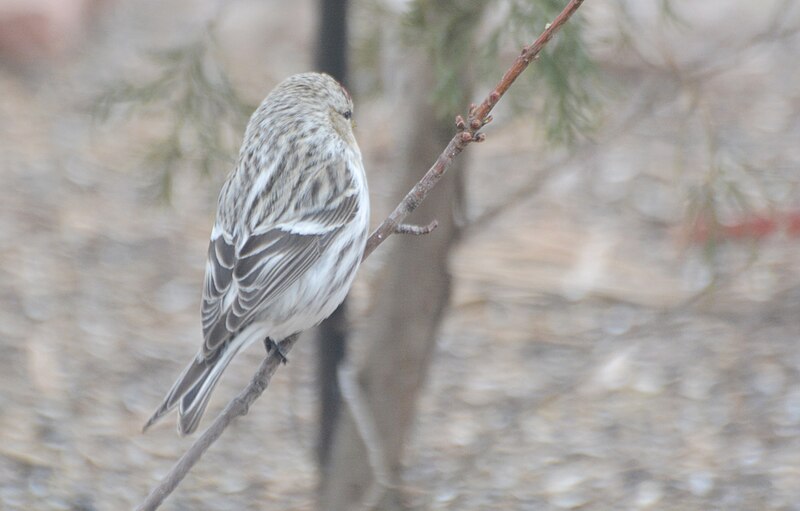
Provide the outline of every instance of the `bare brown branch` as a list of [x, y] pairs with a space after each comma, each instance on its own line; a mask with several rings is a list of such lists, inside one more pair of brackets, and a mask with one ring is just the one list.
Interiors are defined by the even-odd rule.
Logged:
[[250, 406], [264, 391], [267, 387], [273, 374], [282, 363], [286, 354], [291, 350], [298, 338], [298, 334], [279, 342], [279, 350], [273, 350], [261, 363], [248, 386], [233, 399], [228, 404], [207, 430], [198, 438], [138, 508], [137, 511], [152, 511], [158, 508], [167, 496], [172, 493], [188, 472], [212, 444], [220, 437], [231, 421], [240, 416], [246, 415]]
[[518, 77], [533, 60], [537, 59], [543, 48], [581, 5], [584, 0], [571, 0], [556, 18], [531, 45], [524, 47], [520, 54], [495, 87], [478, 106], [471, 104], [467, 121], [460, 115], [455, 118], [457, 132], [433, 165], [389, 216], [372, 234], [367, 242], [363, 258], [367, 257], [392, 234], [396, 232], [398, 226], [411, 212], [415, 210], [445, 173], [453, 160], [471, 142], [480, 142], [485, 137], [478, 131], [491, 121], [490, 112]]
[[[367, 242], [362, 260], [366, 258], [392, 234], [409, 231], [400, 223], [415, 210], [445, 173], [454, 159], [469, 143], [483, 141], [484, 135], [478, 131], [491, 121], [490, 112], [517, 78], [540, 53], [545, 46], [581, 5], [584, 0], [571, 0], [565, 8], [531, 45], [526, 46], [495, 87], [479, 105], [470, 105], [468, 118], [456, 117], [456, 133], [433, 165], [382, 224], [373, 232]], [[249, 407], [265, 390], [272, 376], [282, 362], [282, 354], [287, 355], [297, 340], [297, 335], [280, 342], [279, 350], [275, 350], [264, 359], [247, 387], [229, 403], [211, 425], [189, 449], [136, 510], [151, 511], [157, 509], [168, 495], [173, 491], [203, 454], [219, 437], [232, 420], [247, 413]]]

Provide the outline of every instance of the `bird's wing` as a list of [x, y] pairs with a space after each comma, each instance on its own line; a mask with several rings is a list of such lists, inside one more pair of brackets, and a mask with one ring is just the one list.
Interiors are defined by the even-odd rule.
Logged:
[[213, 358], [232, 335], [250, 322], [256, 312], [266, 307], [279, 296], [317, 261], [325, 247], [344, 225], [353, 219], [358, 209], [358, 197], [353, 188], [346, 193], [317, 207], [306, 207], [290, 221], [285, 219], [279, 224], [261, 228], [238, 241], [222, 232], [210, 241], [202, 305], [202, 322], [205, 341], [203, 351], [206, 358]]

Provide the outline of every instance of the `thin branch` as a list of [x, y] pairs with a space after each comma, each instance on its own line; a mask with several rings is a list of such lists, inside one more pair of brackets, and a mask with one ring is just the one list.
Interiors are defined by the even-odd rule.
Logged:
[[479, 106], [471, 106], [467, 122], [459, 115], [456, 120], [457, 132], [433, 165], [389, 216], [372, 234], [367, 242], [363, 258], [365, 259], [383, 242], [396, 231], [398, 226], [411, 212], [415, 210], [445, 173], [455, 157], [471, 142], [480, 142], [484, 137], [478, 131], [491, 121], [490, 112], [518, 77], [532, 61], [536, 60], [544, 47], [581, 5], [584, 0], [571, 0], [564, 9], [531, 45], [524, 47], [520, 54], [495, 87], [486, 97]]
[[[580, 6], [584, 0], [571, 0], [566, 7], [532, 44], [523, 48], [522, 52], [495, 87], [479, 106], [471, 105], [467, 122], [459, 115], [456, 120], [457, 132], [437, 159], [435, 163], [382, 224], [373, 232], [367, 242], [362, 260], [367, 258], [379, 245], [396, 232], [404, 219], [417, 208], [444, 174], [454, 159], [469, 143], [483, 141], [484, 135], [478, 131], [491, 121], [490, 112], [516, 79], [539, 54], [548, 42]], [[251, 404], [263, 393], [282, 360], [281, 353], [286, 356], [296, 342], [297, 335], [281, 341], [278, 350], [273, 350], [262, 362], [247, 388], [231, 401], [203, 434], [189, 449], [139, 507], [136, 511], [151, 511], [157, 509], [164, 500], [178, 485], [201, 456], [222, 433], [231, 421], [246, 414]]]
[[250, 406], [266, 389], [273, 375], [284, 359], [283, 355], [288, 354], [300, 336], [294, 335], [280, 342], [278, 350], [273, 350], [261, 363], [248, 386], [233, 399], [228, 404], [207, 430], [198, 438], [163, 479], [158, 486], [154, 488], [142, 504], [138, 507], [136, 511], [152, 511], [158, 508], [167, 496], [172, 493], [188, 472], [212, 444], [219, 438], [231, 421], [237, 417], [246, 415]]

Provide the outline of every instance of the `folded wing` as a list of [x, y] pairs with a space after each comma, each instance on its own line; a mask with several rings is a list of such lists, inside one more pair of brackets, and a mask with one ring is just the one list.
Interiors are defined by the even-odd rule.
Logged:
[[205, 341], [203, 351], [207, 360], [214, 359], [220, 350], [234, 334], [252, 321], [259, 311], [264, 310], [313, 265], [327, 245], [358, 212], [357, 196], [354, 191], [320, 207], [307, 209], [291, 221], [255, 231], [238, 240], [223, 233], [212, 239], [209, 246], [202, 306], [202, 322]]

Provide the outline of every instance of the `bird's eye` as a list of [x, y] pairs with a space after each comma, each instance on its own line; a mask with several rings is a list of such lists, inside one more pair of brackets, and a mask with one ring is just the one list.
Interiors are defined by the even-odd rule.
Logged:
[[345, 119], [350, 120], [352, 116], [352, 114], [351, 110], [348, 110], [342, 113], [342, 114]]

